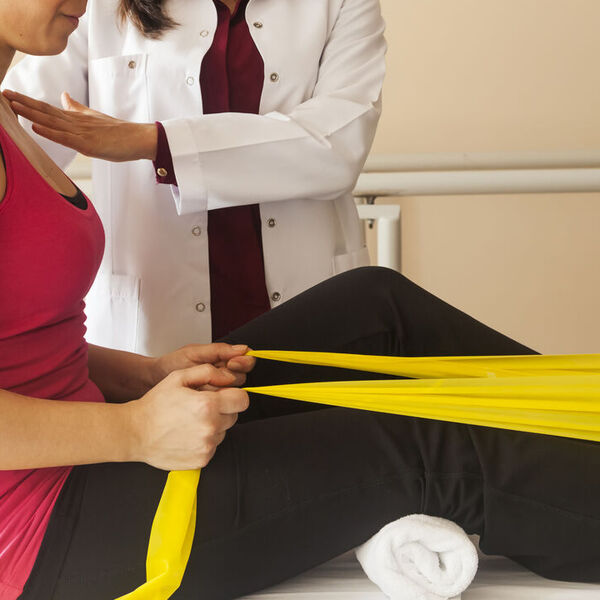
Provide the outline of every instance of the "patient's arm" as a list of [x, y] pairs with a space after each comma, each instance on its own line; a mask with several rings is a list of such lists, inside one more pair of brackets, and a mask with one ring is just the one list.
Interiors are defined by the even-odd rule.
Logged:
[[108, 402], [124, 402], [143, 396], [155, 383], [154, 368], [154, 359], [129, 352], [115, 350], [93, 345], [88, 345], [88, 359], [89, 377], [99, 388]]
[[100, 403], [74, 402], [42, 399], [24, 396], [0, 389], [0, 470], [35, 468], [130, 460], [133, 453], [136, 438], [133, 434], [133, 423], [128, 405], [115, 405]]
[[222, 368], [228, 368], [235, 376], [234, 381], [228, 381], [228, 386], [241, 386], [245, 381], [245, 374], [254, 367], [255, 359], [244, 355], [248, 348], [244, 345], [233, 346], [221, 343], [203, 345], [197, 344], [189, 345], [157, 358], [151, 358], [123, 351], [119, 351], [92, 345], [88, 346], [88, 362], [90, 379], [99, 387], [108, 402], [124, 402], [141, 396], [172, 372], [207, 363]]
[[[120, 404], [39, 399], [0, 390], [0, 470], [24, 469], [97, 463], [140, 461], [164, 469], [190, 469], [204, 467], [210, 460], [226, 432], [237, 420], [237, 413], [248, 408], [248, 396], [242, 389], [226, 388], [236, 378], [226, 370], [216, 368], [208, 364], [174, 372], [138, 400]], [[196, 391], [208, 385], [220, 388], [216, 391]]]

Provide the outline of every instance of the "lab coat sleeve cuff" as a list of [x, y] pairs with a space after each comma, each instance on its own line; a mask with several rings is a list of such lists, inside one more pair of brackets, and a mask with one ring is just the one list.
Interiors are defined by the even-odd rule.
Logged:
[[164, 184], [177, 185], [171, 153], [166, 133], [161, 123], [157, 121], [155, 124], [157, 128], [157, 149], [156, 158], [153, 162], [157, 183]]
[[161, 122], [165, 130], [173, 162], [177, 186], [170, 186], [174, 199], [178, 215], [207, 211], [207, 201], [208, 195], [201, 162], [201, 156], [194, 138], [193, 131], [188, 119], [178, 118]]

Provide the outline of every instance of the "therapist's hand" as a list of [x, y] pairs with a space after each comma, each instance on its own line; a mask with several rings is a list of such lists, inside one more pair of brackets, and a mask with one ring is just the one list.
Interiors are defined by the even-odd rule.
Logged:
[[[187, 345], [173, 352], [154, 359], [152, 367], [153, 386], [172, 372], [203, 364], [209, 364], [222, 369], [226, 369], [233, 374], [234, 380], [226, 384], [230, 386], [242, 386], [246, 379], [246, 374], [254, 368], [256, 360], [252, 357], [244, 355], [248, 350], [248, 345], [231, 345], [223, 343], [214, 343], [205, 345], [197, 344]], [[215, 384], [208, 384], [202, 389], [209, 389]]]
[[158, 135], [156, 125], [152, 123], [135, 123], [114, 118], [89, 108], [74, 100], [65, 91], [61, 97], [63, 109], [10, 90], [6, 90], [2, 93], [10, 102], [12, 110], [18, 115], [32, 121], [34, 131], [43, 137], [73, 149], [86, 156], [117, 162], [145, 159], [154, 160], [156, 156]]

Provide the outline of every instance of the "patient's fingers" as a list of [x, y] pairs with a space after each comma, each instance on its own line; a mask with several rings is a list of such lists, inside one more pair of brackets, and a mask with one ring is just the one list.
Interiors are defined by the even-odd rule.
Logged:
[[210, 363], [219, 366], [225, 366], [228, 360], [238, 356], [243, 356], [249, 348], [245, 345], [238, 345], [234, 346], [224, 343], [211, 343], [213, 344], [202, 345], [200, 344], [187, 346], [186, 349], [189, 357], [193, 360], [199, 363]]
[[238, 413], [232, 414], [222, 415], [219, 424], [220, 429], [220, 433], [218, 434], [219, 440], [217, 443], [221, 443], [225, 436], [227, 431], [234, 426], [238, 419]]
[[225, 387], [241, 387], [246, 381], [246, 375], [243, 373], [235, 371], [229, 371], [228, 369], [224, 369], [233, 376], [233, 380], [220, 387], [210, 384], [206, 384], [196, 388], [194, 388], [203, 391], [216, 391]]
[[247, 392], [238, 388], [227, 388], [214, 393], [217, 394], [218, 410], [221, 415], [233, 415], [246, 410], [249, 405], [249, 398]]
[[232, 371], [236, 372], [247, 373], [251, 371], [254, 367], [256, 363], [256, 359], [251, 356], [244, 355], [232, 358], [227, 363], [227, 368]]

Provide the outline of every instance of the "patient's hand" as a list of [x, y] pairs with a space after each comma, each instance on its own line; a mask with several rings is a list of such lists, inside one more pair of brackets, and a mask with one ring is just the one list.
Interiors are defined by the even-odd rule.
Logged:
[[[219, 368], [229, 370], [235, 377], [233, 383], [228, 382], [228, 386], [242, 386], [246, 379], [246, 374], [254, 368], [255, 358], [244, 355], [248, 350], [248, 346], [244, 345], [233, 346], [225, 343], [215, 343], [206, 345], [194, 344], [185, 346], [173, 352], [154, 359], [153, 372], [154, 386], [172, 372], [207, 363]], [[211, 385], [206, 385], [201, 389], [216, 389]]]
[[73, 149], [85, 155], [114, 162], [129, 161], [144, 159], [154, 160], [156, 156], [158, 135], [156, 125], [152, 123], [138, 123], [117, 119], [92, 109], [74, 100], [65, 92], [62, 96], [63, 109], [10, 90], [6, 90], [2, 93], [7, 98], [14, 113], [32, 121], [34, 131], [41, 136]]
[[[210, 461], [217, 447], [225, 437], [227, 430], [235, 424], [238, 413], [247, 409], [249, 400], [246, 391], [229, 387], [233, 381], [232, 373], [206, 364], [173, 372], [138, 400], [128, 402], [125, 406], [128, 412], [131, 426], [130, 453], [131, 460], [144, 462], [164, 470], [180, 470], [202, 468]], [[196, 391], [208, 385], [213, 386], [216, 391]]]

